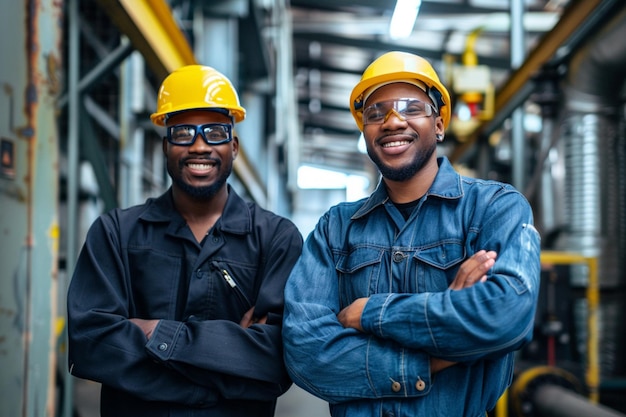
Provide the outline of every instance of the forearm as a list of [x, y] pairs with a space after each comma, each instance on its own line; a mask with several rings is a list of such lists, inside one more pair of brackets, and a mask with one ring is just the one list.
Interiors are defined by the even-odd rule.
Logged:
[[[490, 278], [490, 282], [479, 284], [475, 287], [457, 291], [446, 291], [438, 293], [410, 294], [379, 294], [371, 296], [364, 310], [361, 322], [365, 332], [372, 333], [378, 337], [389, 338], [408, 348], [422, 350], [433, 356], [453, 361], [470, 361], [494, 355], [504, 354], [517, 349], [532, 335], [535, 296], [533, 292], [518, 293], [507, 285]], [[515, 311], [515, 315], [505, 314], [509, 311]]]
[[187, 377], [195, 382], [216, 389], [224, 397], [268, 400], [280, 395], [289, 387], [290, 381], [287, 375], [282, 358], [282, 346], [279, 325], [255, 324], [245, 328], [236, 323], [222, 320], [213, 320], [181, 323], [169, 320], [161, 320], [146, 345], [146, 350], [154, 361]]

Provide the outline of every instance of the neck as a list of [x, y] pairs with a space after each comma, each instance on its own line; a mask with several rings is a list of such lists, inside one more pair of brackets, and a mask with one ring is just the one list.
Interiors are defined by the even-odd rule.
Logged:
[[222, 215], [228, 196], [228, 188], [224, 186], [214, 195], [205, 199], [194, 198], [174, 185], [172, 189], [174, 204], [176, 208], [196, 235], [203, 234], [209, 230]]
[[425, 166], [411, 178], [405, 181], [392, 181], [387, 179], [383, 179], [389, 196], [394, 203], [407, 203], [418, 200], [420, 198], [428, 191], [434, 181], [438, 171], [438, 165], [435, 158], [434, 163], [430, 163]]

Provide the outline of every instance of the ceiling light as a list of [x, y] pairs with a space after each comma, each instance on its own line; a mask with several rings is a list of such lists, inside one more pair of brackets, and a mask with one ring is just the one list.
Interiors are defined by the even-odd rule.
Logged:
[[390, 23], [389, 30], [389, 34], [392, 39], [406, 38], [412, 33], [415, 21], [417, 17], [421, 3], [421, 0], [397, 0]]

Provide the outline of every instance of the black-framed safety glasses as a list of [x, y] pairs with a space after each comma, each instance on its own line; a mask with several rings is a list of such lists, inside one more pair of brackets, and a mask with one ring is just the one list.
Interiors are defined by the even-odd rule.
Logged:
[[232, 129], [232, 125], [223, 123], [208, 123], [199, 125], [189, 124], [180, 124], [167, 126], [167, 139], [169, 143], [182, 146], [192, 146], [199, 134], [208, 145], [221, 145], [229, 142], [233, 140]]
[[363, 111], [363, 125], [369, 125], [382, 124], [386, 122], [392, 113], [402, 121], [431, 116], [435, 110], [431, 104], [415, 99], [401, 98], [399, 99], [387, 100], [375, 103], [366, 107]]

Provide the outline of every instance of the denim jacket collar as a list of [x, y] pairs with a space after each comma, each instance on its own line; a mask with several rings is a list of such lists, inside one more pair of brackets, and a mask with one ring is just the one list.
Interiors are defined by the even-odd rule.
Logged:
[[[463, 189], [461, 183], [461, 177], [454, 169], [446, 156], [437, 158], [437, 162], [439, 166], [437, 174], [433, 183], [427, 193], [428, 195], [446, 199], [457, 199], [463, 197]], [[376, 189], [357, 212], [352, 217], [353, 220], [362, 217], [366, 215], [377, 207], [386, 203], [389, 199], [385, 183], [381, 179]]]

